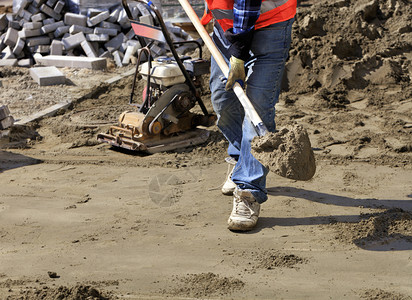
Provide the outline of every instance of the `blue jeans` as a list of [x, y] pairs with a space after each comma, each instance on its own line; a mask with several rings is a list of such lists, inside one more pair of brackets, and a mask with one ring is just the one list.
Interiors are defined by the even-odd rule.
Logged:
[[[250, 191], [258, 202], [262, 203], [267, 200], [266, 179], [268, 171], [251, 153], [251, 141], [257, 134], [252, 123], [245, 117], [243, 108], [233, 91], [225, 91], [225, 85], [224, 76], [213, 57], [211, 63], [210, 87], [212, 94], [212, 103], [218, 118], [217, 125], [229, 143], [228, 154], [237, 160], [232, 177], [239, 189]], [[285, 63], [288, 56], [291, 40], [291, 31], [294, 18], [255, 31], [251, 49], [252, 57], [246, 62], [247, 82], [246, 93], [263, 122], [271, 133], [275, 130], [275, 105], [278, 100]], [[224, 46], [228, 41], [222, 41], [223, 36], [218, 37]], [[227, 53], [226, 49], [220, 49], [222, 53]], [[224, 55], [228, 64], [230, 58]]]

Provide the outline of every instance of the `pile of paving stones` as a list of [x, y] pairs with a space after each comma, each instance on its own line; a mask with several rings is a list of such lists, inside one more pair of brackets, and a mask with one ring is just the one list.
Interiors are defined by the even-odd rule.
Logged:
[[10, 114], [10, 112], [7, 106], [3, 105], [4, 106], [0, 106], [0, 130], [2, 130], [6, 129], [10, 127], [14, 124], [14, 119]]
[[[135, 63], [138, 51], [142, 46], [132, 29], [130, 21], [123, 7], [119, 4], [109, 8], [101, 9], [88, 8], [87, 12], [77, 13], [70, 12], [68, 6], [64, 0], [22, 0], [13, 14], [0, 14], [0, 66], [15, 66], [30, 67], [37, 63], [50, 66], [65, 67], [106, 68], [106, 58], [113, 59], [116, 65], [120, 67], [131, 63]], [[154, 18], [145, 5], [133, 1], [129, 6], [134, 20], [150, 25], [154, 25]], [[180, 28], [167, 23], [168, 30], [174, 42], [192, 40], [192, 37]], [[158, 41], [151, 43], [150, 48], [154, 57], [167, 54], [168, 46]], [[180, 52], [187, 50], [189, 43], [181, 47]]]

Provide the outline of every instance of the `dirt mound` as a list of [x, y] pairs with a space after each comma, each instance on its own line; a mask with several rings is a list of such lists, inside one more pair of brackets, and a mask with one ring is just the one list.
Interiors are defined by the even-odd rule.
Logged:
[[193, 297], [197, 298], [201, 297], [222, 296], [230, 294], [236, 290], [241, 290], [244, 286], [244, 282], [236, 278], [222, 277], [213, 273], [209, 272], [207, 273], [193, 274], [189, 274], [182, 278], [177, 278], [173, 281], [177, 281], [178, 288], [173, 290], [172, 294], [176, 295]]
[[254, 254], [254, 258], [256, 262], [255, 268], [260, 269], [269, 269], [267, 270], [278, 268], [294, 268], [298, 266], [296, 265], [302, 264], [307, 262], [306, 259], [293, 254], [286, 254], [279, 251], [273, 250], [269, 250], [271, 251], [266, 251]]
[[[318, 1], [311, 5], [304, 5], [298, 9], [298, 13], [294, 28], [294, 35], [290, 60], [287, 65], [288, 83], [285, 88], [300, 93], [325, 88], [331, 90], [338, 88], [340, 90], [365, 88], [372, 85], [387, 84], [400, 84], [406, 87], [410, 84], [411, 78], [412, 20], [411, 22], [412, 7], [409, 1], [391, 0], [342, 0], [333, 2]], [[301, 1], [304, 3], [313, 1]]]
[[381, 289], [370, 289], [360, 293], [360, 297], [363, 299], [374, 300], [384, 300], [388, 299], [397, 300], [411, 300], [412, 298], [412, 297], [404, 295], [398, 293], [385, 291]]
[[84, 285], [77, 285], [73, 287], [62, 286], [55, 288], [50, 288], [46, 286], [41, 289], [37, 288], [29, 290], [22, 291], [20, 295], [16, 296], [11, 296], [7, 299], [14, 300], [54, 300], [58, 299], [61, 300], [105, 300], [116, 299], [108, 293], [100, 292], [96, 289], [90, 286]]
[[252, 142], [252, 153], [259, 161], [273, 172], [281, 176], [292, 179], [301, 180], [310, 180], [315, 173], [316, 169], [315, 159], [307, 132], [302, 126], [288, 126], [275, 133], [269, 133], [262, 137], [255, 137]]
[[393, 240], [404, 240], [412, 243], [412, 213], [401, 209], [390, 209], [379, 213], [361, 215], [361, 221], [358, 223], [337, 223], [332, 225], [337, 232], [336, 239], [345, 243], [353, 243], [363, 245], [372, 242], [379, 242], [384, 243]]

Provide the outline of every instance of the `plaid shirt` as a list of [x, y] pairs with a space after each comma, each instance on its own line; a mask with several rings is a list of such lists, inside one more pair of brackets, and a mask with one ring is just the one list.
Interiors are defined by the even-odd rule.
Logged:
[[234, 13], [233, 28], [233, 34], [241, 34], [249, 31], [253, 29], [256, 22], [260, 14], [260, 9], [262, 1], [260, 0], [235, 0], [233, 12]]
[[254, 31], [254, 26], [260, 14], [260, 9], [262, 0], [234, 0], [233, 19], [233, 27], [225, 32], [224, 35], [231, 45], [229, 49], [229, 55], [245, 60], [249, 59], [249, 52]]

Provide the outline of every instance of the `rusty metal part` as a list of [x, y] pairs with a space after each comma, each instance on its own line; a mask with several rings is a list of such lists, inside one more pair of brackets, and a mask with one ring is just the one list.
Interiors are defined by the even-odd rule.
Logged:
[[188, 92], [182, 92], [178, 95], [177, 99], [175, 99], [172, 105], [175, 111], [180, 112], [184, 112], [190, 110], [195, 104], [196, 99], [195, 98], [192, 93]]
[[149, 129], [148, 127], [150, 134], [156, 135], [160, 134], [160, 133], [162, 129], [162, 124], [158, 121], [154, 121], [149, 124]]
[[127, 137], [120, 138], [107, 134], [100, 133], [97, 137], [99, 141], [108, 143], [113, 146], [123, 148], [128, 150], [145, 152], [151, 154], [160, 152], [173, 150], [187, 147], [197, 145], [203, 143], [208, 139], [210, 132], [206, 130], [202, 129], [195, 129], [189, 131], [172, 135], [167, 137], [160, 135], [149, 138], [143, 142], [136, 141], [131, 139]]

